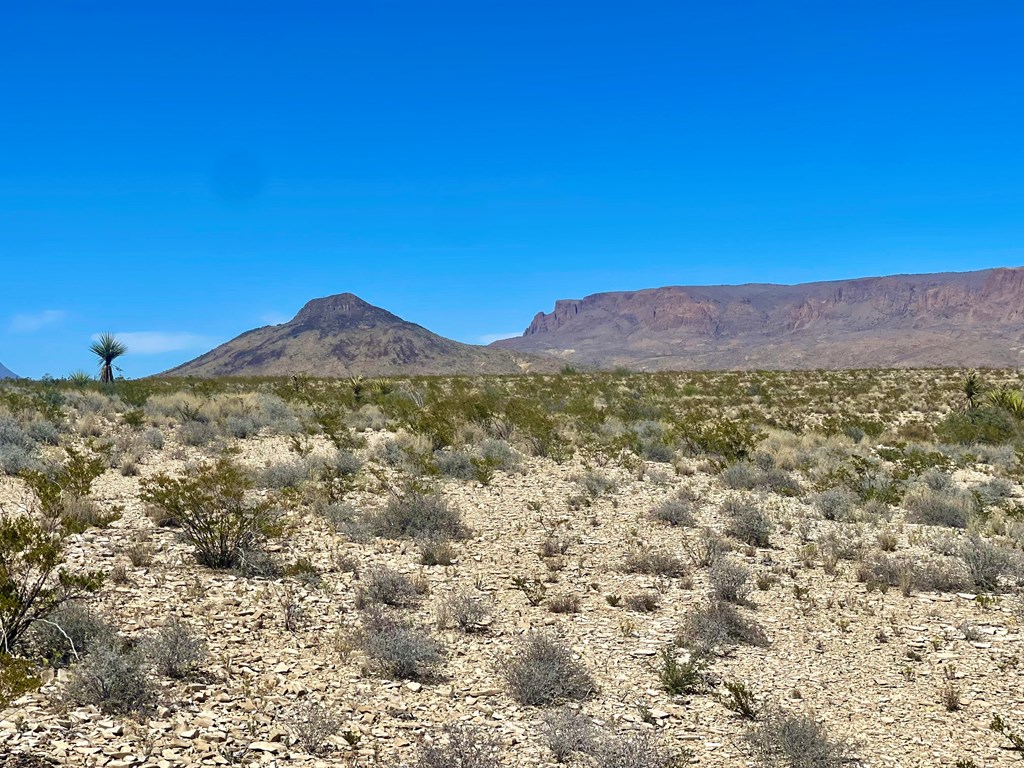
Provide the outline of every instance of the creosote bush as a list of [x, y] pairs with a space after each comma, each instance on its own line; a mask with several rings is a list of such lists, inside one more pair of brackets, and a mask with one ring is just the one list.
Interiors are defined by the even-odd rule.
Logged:
[[44, 619], [66, 602], [99, 589], [104, 580], [101, 572], [71, 572], [64, 568], [63, 538], [50, 523], [38, 521], [28, 514], [9, 515], [0, 509], [0, 653], [8, 653], [17, 646], [21, 638], [34, 622]]
[[197, 560], [203, 565], [214, 568], [238, 568], [248, 554], [260, 549], [267, 538], [279, 533], [278, 518], [272, 500], [256, 498], [250, 492], [253, 487], [252, 479], [238, 466], [223, 458], [210, 465], [204, 465], [194, 475], [178, 478], [160, 474], [142, 481], [140, 498], [160, 511], [165, 520], [174, 520], [195, 548]]
[[585, 699], [596, 692], [596, 684], [582, 663], [574, 659], [569, 649], [550, 636], [531, 632], [522, 641], [515, 655], [503, 665], [502, 672], [513, 698], [522, 705], [542, 707], [564, 702]]

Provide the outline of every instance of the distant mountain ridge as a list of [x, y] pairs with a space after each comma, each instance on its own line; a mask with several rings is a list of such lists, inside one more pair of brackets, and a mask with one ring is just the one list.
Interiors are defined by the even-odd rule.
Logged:
[[597, 293], [578, 300], [558, 300], [552, 313], [539, 312], [521, 337], [493, 342], [493, 348], [552, 355], [563, 361], [605, 368], [620, 366], [643, 370], [698, 369], [751, 369], [968, 366], [1013, 367], [1024, 365], [1024, 268], [999, 268], [972, 272], [890, 276], [790, 285], [754, 284], [731, 286], [675, 286], [624, 292]]
[[18, 378], [18, 376], [11, 371], [2, 364], [0, 364], [0, 379], [9, 378]]
[[197, 358], [162, 374], [168, 376], [283, 376], [303, 373], [322, 377], [472, 374], [505, 374], [557, 370], [561, 364], [551, 358], [465, 344], [445, 338], [369, 303], [350, 293], [343, 293], [309, 301], [288, 323], [251, 330]]

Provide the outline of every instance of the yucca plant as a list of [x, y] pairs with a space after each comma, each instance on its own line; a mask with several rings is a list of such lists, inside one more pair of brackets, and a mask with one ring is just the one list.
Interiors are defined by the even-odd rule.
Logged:
[[1004, 386], [988, 392], [985, 397], [985, 401], [990, 405], [1001, 408], [1009, 413], [1018, 419], [1024, 419], [1024, 393]]
[[112, 383], [114, 379], [113, 370], [113, 361], [127, 353], [127, 347], [111, 333], [103, 333], [90, 345], [90, 350], [99, 358], [101, 383], [106, 384]]

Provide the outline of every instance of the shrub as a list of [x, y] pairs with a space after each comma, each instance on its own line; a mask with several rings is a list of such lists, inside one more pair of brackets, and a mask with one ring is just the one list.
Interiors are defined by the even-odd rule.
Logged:
[[417, 490], [410, 490], [391, 498], [384, 509], [368, 516], [366, 522], [369, 529], [376, 535], [388, 538], [406, 537], [437, 540], [465, 538], [468, 534], [462, 521], [460, 512], [439, 496], [425, 494]]
[[79, 602], [75, 601], [63, 604], [44, 619], [37, 620], [24, 635], [22, 642], [28, 652], [55, 667], [62, 667], [89, 653], [96, 647], [112, 643], [116, 636], [115, 630], [101, 617]]
[[213, 441], [217, 435], [216, 429], [207, 422], [192, 420], [188, 420], [181, 424], [178, 430], [178, 438], [183, 445], [194, 447], [201, 447], [206, 445]]
[[477, 449], [479, 459], [488, 466], [509, 473], [519, 471], [521, 467], [521, 459], [519, 455], [505, 440], [489, 438], [481, 442]]
[[774, 524], [763, 510], [749, 502], [730, 500], [723, 505], [722, 510], [729, 518], [725, 533], [748, 545], [765, 548], [770, 546], [770, 537], [774, 529]]
[[145, 642], [144, 648], [147, 656], [154, 664], [160, 674], [175, 679], [184, 679], [194, 672], [205, 661], [207, 653], [205, 641], [199, 637], [185, 624], [176, 618], [172, 618]]
[[614, 491], [617, 484], [613, 478], [605, 474], [590, 470], [575, 477], [575, 480], [590, 498], [595, 499], [606, 493]]
[[489, 599], [478, 597], [468, 590], [462, 590], [449, 595], [439, 606], [437, 612], [437, 624], [439, 628], [446, 629], [454, 626], [464, 632], [470, 633], [484, 631], [489, 624], [494, 609], [493, 602]]
[[36, 665], [31, 660], [15, 657], [7, 653], [0, 653], [0, 708], [7, 708], [11, 703], [24, 694], [38, 688], [41, 682]]
[[363, 613], [362, 646], [371, 668], [382, 676], [394, 679], [419, 680], [434, 677], [443, 659], [442, 646], [426, 633], [379, 610], [370, 610]]
[[362, 462], [350, 452], [339, 448], [334, 453], [327, 457], [318, 459], [312, 462], [312, 471], [324, 496], [326, 503], [331, 504], [339, 502], [352, 487], [356, 476], [362, 467]]
[[709, 567], [720, 557], [731, 549], [729, 543], [713, 530], [709, 528], [702, 528], [697, 536], [693, 539], [688, 548], [690, 556], [699, 567]]
[[690, 762], [691, 754], [674, 752], [665, 747], [655, 735], [644, 732], [603, 739], [592, 753], [595, 762], [598, 768], [680, 768]]
[[904, 499], [904, 505], [912, 522], [928, 525], [966, 528], [975, 507], [975, 500], [970, 494], [963, 492], [934, 490], [926, 487]]
[[420, 751], [415, 768], [490, 768], [502, 766], [505, 762], [501, 743], [490, 733], [479, 728], [462, 725], [446, 727], [444, 737], [439, 741], [426, 744]]
[[598, 735], [591, 721], [580, 711], [566, 708], [544, 714], [542, 729], [548, 746], [558, 763], [567, 763], [576, 755], [581, 754], [586, 755], [593, 754], [598, 744]]
[[626, 597], [624, 603], [626, 608], [632, 611], [642, 613], [649, 613], [656, 612], [661, 606], [661, 596], [656, 592], [647, 592], [631, 595]]
[[660, 656], [660, 665], [658, 669], [658, 678], [663, 690], [672, 695], [682, 695], [701, 692], [709, 688], [708, 660], [703, 652], [692, 651], [684, 661], [677, 658], [674, 648], [670, 646], [662, 649]]
[[31, 450], [20, 445], [0, 443], [0, 471], [8, 475], [19, 475], [27, 471], [38, 471], [41, 465]]
[[436, 565], [449, 566], [453, 564], [456, 556], [456, 550], [449, 541], [443, 540], [426, 539], [418, 542], [420, 550], [420, 563], [425, 566], [432, 566]]
[[291, 460], [272, 464], [260, 470], [257, 476], [257, 484], [263, 487], [276, 489], [297, 488], [310, 477], [310, 469], [308, 463], [302, 460]]
[[94, 705], [107, 714], [131, 714], [148, 708], [154, 700], [154, 692], [152, 684], [144, 669], [142, 656], [137, 652], [123, 650], [118, 643], [112, 642], [96, 648], [80, 662], [72, 667], [65, 693], [74, 705]]
[[734, 646], [741, 644], [762, 647], [767, 645], [768, 641], [762, 628], [755, 622], [744, 617], [734, 605], [720, 600], [711, 600], [706, 603], [693, 609], [687, 614], [677, 637], [678, 644], [700, 654], [724, 653]]
[[726, 708], [734, 712], [744, 719], [751, 720], [757, 720], [760, 714], [760, 708], [752, 691], [743, 683], [739, 681], [724, 681], [723, 686], [727, 692], [718, 698]]
[[820, 493], [815, 499], [815, 505], [819, 512], [825, 520], [836, 521], [845, 521], [850, 519], [855, 506], [855, 497], [847, 491], [840, 489], [829, 489]]
[[99, 571], [73, 573], [64, 569], [63, 539], [49, 526], [44, 526], [26, 515], [8, 516], [0, 513], [0, 649], [14, 648], [29, 627], [37, 620], [46, 618], [61, 605], [82, 595], [96, 590], [102, 585], [103, 577]]
[[318, 755], [326, 752], [329, 745], [328, 740], [338, 732], [342, 723], [340, 716], [334, 711], [326, 708], [314, 702], [307, 702], [299, 707], [291, 718], [291, 729], [296, 742], [305, 752], [314, 755]]
[[663, 551], [653, 550], [646, 547], [637, 547], [627, 552], [623, 565], [623, 569], [626, 573], [679, 577], [687, 575], [689, 570], [685, 562], [677, 556]]
[[565, 594], [550, 598], [548, 601], [548, 610], [553, 613], [568, 614], [578, 613], [580, 608], [580, 600], [578, 596], [573, 594]]
[[277, 533], [277, 515], [270, 500], [249, 499], [248, 494], [252, 487], [252, 481], [240, 468], [224, 458], [211, 465], [205, 465], [192, 477], [174, 478], [161, 474], [142, 481], [141, 499], [159, 510], [163, 516], [176, 521], [195, 548], [197, 561], [211, 568], [231, 568], [240, 566], [249, 553], [258, 551], [267, 537]]
[[356, 595], [356, 605], [360, 608], [370, 605], [404, 606], [417, 602], [420, 596], [415, 585], [408, 577], [393, 569], [383, 566], [376, 566], [368, 570]]
[[477, 479], [477, 468], [473, 461], [473, 457], [468, 452], [452, 450], [443, 450], [434, 452], [434, 464], [439, 474], [445, 477], [468, 481]]
[[831, 738], [824, 727], [807, 715], [783, 713], [776, 711], [767, 716], [762, 724], [748, 733], [747, 742], [758, 764], [767, 768], [838, 768], [851, 761], [851, 747], [847, 742]]
[[531, 633], [525, 637], [515, 655], [504, 666], [502, 671], [513, 698], [521, 704], [529, 706], [547, 706], [566, 701], [586, 699], [596, 691], [595, 683], [586, 668], [573, 658], [569, 650], [552, 638], [541, 634]]
[[751, 572], [745, 565], [736, 561], [722, 557], [717, 559], [710, 567], [709, 578], [716, 598], [732, 603], [743, 603], [749, 595], [751, 590], [750, 580]]
[[665, 501], [652, 511], [652, 518], [672, 526], [681, 526], [688, 527], [694, 524], [693, 514], [690, 502], [686, 498], [678, 497]]
[[957, 554], [965, 565], [974, 588], [979, 590], [996, 591], [1000, 588], [1000, 580], [1006, 577], [1019, 577], [1021, 570], [1020, 556], [1015, 552], [976, 535], [972, 535], [963, 539], [957, 549]]
[[962, 445], [985, 444], [993, 445], [1009, 442], [1017, 435], [1017, 425], [1013, 418], [1001, 409], [993, 407], [981, 407], [962, 412], [951, 412], [936, 428], [936, 435], [942, 442]]

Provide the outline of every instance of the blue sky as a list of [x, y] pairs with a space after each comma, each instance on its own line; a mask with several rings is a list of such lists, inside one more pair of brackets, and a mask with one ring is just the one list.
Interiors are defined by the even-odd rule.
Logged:
[[1024, 264], [1024, 5], [1016, 0], [657, 2], [403, 2], [40, 2], [5, 7], [0, 33], [0, 362], [24, 376], [94, 368], [86, 347], [96, 331], [122, 333], [131, 349], [122, 366], [130, 378], [163, 370], [249, 328], [289, 318], [309, 299], [347, 290], [444, 335], [470, 342], [519, 331], [556, 300], [600, 291], [694, 283], [785, 282]]

